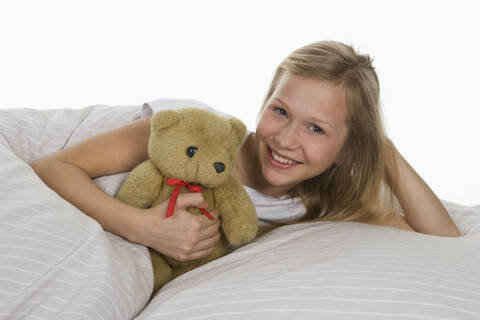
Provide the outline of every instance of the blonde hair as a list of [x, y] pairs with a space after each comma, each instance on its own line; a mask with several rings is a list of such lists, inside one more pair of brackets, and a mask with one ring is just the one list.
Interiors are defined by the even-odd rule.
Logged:
[[[321, 174], [299, 184], [290, 191], [291, 196], [301, 198], [306, 208], [305, 220], [318, 219], [324, 221], [351, 221], [380, 224], [395, 214], [395, 198], [392, 191], [392, 183], [387, 167], [396, 168], [396, 164], [390, 152], [390, 145], [383, 126], [379, 101], [379, 81], [370, 57], [356, 52], [351, 46], [335, 41], [319, 41], [307, 45], [295, 51], [282, 61], [276, 70], [260, 111], [261, 115], [277, 86], [282, 75], [287, 72], [296, 75], [328, 81], [342, 85], [345, 89], [348, 114], [347, 124], [349, 128], [349, 133], [343, 147], [343, 160], [338, 164], [333, 164]], [[320, 213], [324, 213], [320, 219]]]

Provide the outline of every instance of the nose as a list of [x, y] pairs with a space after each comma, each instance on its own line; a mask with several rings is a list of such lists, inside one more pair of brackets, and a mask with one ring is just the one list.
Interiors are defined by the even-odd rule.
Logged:
[[298, 146], [297, 131], [295, 126], [293, 123], [289, 123], [289, 124], [284, 126], [280, 128], [276, 136], [276, 142], [278, 146], [284, 149], [288, 149], [292, 150], [297, 148]]
[[224, 171], [225, 170], [225, 166], [224, 163], [219, 162], [215, 162], [213, 165], [217, 173], [220, 173]]

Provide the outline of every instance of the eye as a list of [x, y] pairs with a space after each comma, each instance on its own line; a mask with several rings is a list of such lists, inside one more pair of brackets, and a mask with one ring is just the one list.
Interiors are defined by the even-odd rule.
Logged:
[[321, 128], [315, 125], [311, 125], [310, 128], [310, 130], [316, 134], [319, 134], [324, 132]]
[[284, 116], [288, 116], [287, 112], [282, 108], [280, 107], [274, 107], [275, 112], [276, 112], [281, 115]]
[[194, 146], [190, 146], [186, 149], [186, 153], [188, 157], [192, 158], [195, 154], [195, 153], [198, 149], [198, 147]]

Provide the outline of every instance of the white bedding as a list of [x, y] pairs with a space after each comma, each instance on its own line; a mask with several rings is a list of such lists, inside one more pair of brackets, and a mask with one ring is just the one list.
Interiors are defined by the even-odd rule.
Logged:
[[[464, 236], [460, 238], [445, 238], [410, 232], [393, 228], [353, 223], [318, 222], [282, 227], [222, 258], [183, 275], [166, 285], [146, 307], [152, 286], [152, 273], [147, 250], [102, 230], [98, 223], [83, 214], [43, 184], [28, 165], [33, 160], [70, 145], [98, 132], [122, 125], [139, 117], [140, 106], [92, 106], [77, 110], [55, 110], [41, 111], [30, 109], [0, 110], [0, 260], [0, 319], [289, 319], [293, 317], [300, 319], [480, 319], [480, 205], [470, 208], [443, 201]], [[125, 173], [96, 179], [95, 183], [112, 195], [125, 177]]]

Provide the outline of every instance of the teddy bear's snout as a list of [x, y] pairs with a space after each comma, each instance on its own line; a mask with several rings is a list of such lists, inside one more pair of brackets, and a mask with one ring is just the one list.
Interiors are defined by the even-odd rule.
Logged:
[[224, 163], [220, 162], [215, 162], [213, 165], [217, 173], [220, 173], [224, 171], [225, 170], [225, 166]]

